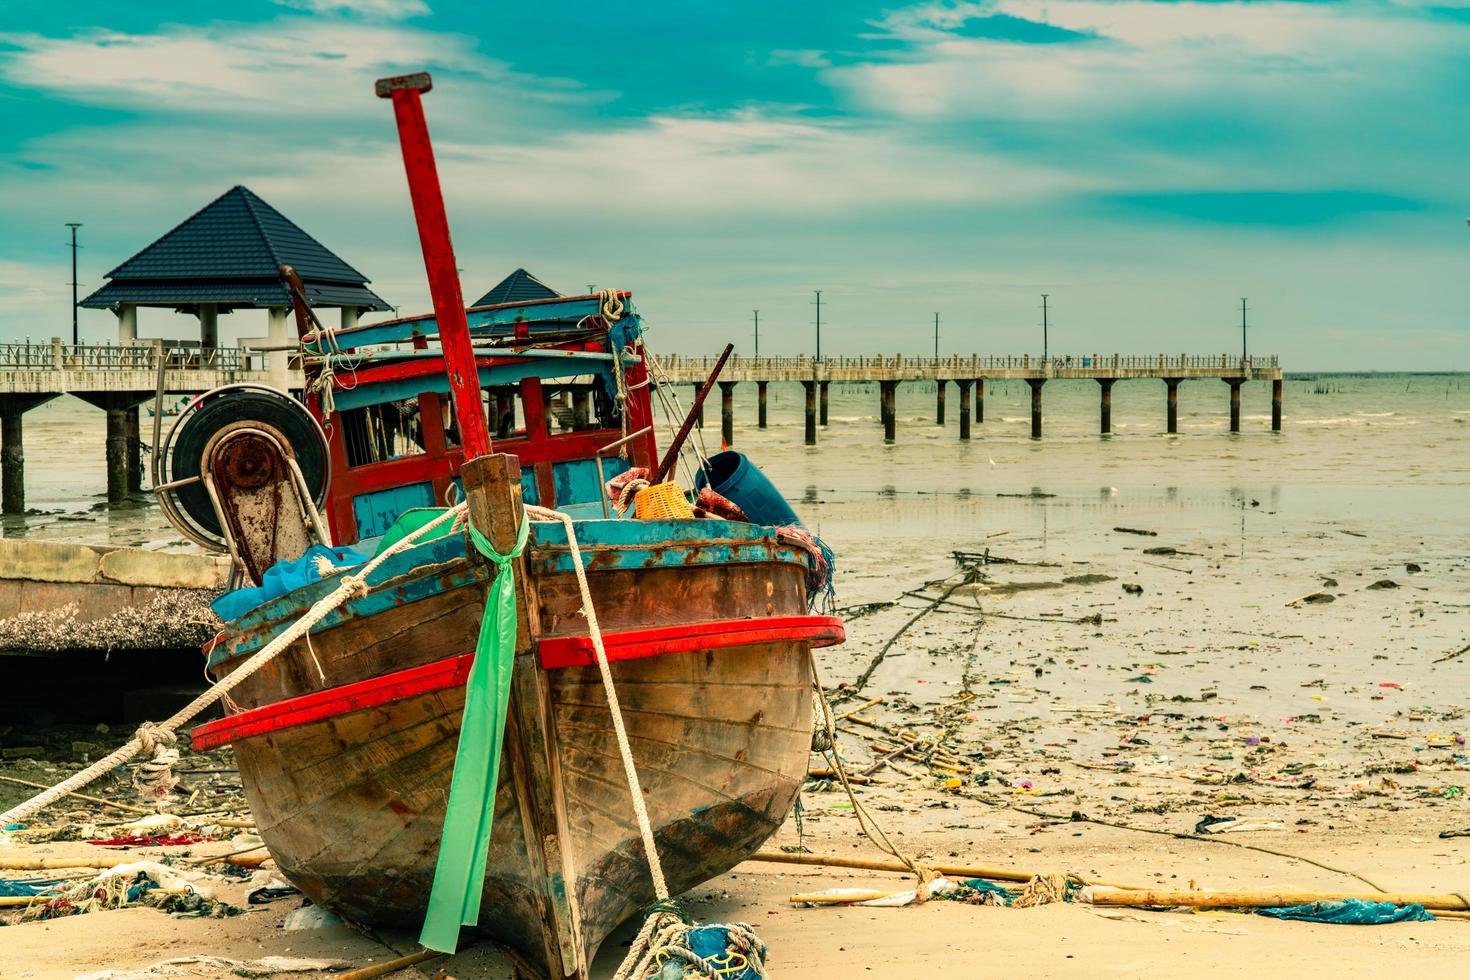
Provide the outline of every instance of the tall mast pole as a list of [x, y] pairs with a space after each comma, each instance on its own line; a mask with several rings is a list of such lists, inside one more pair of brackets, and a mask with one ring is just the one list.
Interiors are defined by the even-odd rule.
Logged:
[[755, 356], [759, 357], [759, 309], [753, 310], [754, 326], [754, 352]]
[[937, 359], [939, 355], [939, 328], [940, 316], [939, 312], [935, 312], [934, 317], [934, 355]]
[[481, 391], [439, 179], [422, 104], [422, 94], [432, 90], [432, 80], [427, 72], [377, 80], [376, 95], [392, 100], [430, 290], [465, 461], [490, 454], [492, 445], [485, 417]]

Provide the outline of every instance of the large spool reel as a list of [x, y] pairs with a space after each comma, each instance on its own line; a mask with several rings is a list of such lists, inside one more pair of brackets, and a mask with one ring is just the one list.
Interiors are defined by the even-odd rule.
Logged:
[[302, 403], [278, 390], [264, 385], [244, 383], [218, 387], [194, 399], [179, 415], [165, 436], [159, 439], [153, 455], [153, 482], [160, 507], [173, 525], [189, 539], [212, 551], [229, 551], [250, 577], [258, 580], [262, 568], [238, 547], [240, 527], [229, 511], [232, 496], [246, 495], [270, 484], [289, 483], [300, 499], [300, 515], [318, 539], [325, 539], [317, 512], [324, 501], [331, 474], [326, 434]]

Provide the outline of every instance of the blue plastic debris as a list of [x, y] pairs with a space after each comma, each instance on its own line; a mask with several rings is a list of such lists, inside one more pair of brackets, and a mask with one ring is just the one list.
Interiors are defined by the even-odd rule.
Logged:
[[1435, 921], [1435, 917], [1420, 904], [1397, 905], [1386, 902], [1373, 902], [1356, 899], [1338, 901], [1325, 901], [1290, 907], [1259, 910], [1259, 914], [1279, 919], [1306, 921], [1335, 924], [1370, 925], [1404, 922]]

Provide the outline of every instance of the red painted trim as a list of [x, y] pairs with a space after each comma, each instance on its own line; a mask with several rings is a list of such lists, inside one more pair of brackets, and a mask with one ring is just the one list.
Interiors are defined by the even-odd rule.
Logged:
[[208, 723], [192, 730], [192, 743], [195, 751], [208, 751], [242, 739], [270, 733], [351, 712], [368, 709], [415, 696], [465, 684], [474, 658], [473, 654], [462, 655], [378, 677], [280, 701]]
[[[432, 663], [262, 706], [202, 725], [192, 731], [193, 750], [208, 751], [233, 742], [399, 701], [407, 698], [465, 684], [475, 655], [468, 653]], [[696, 623], [603, 634], [604, 647], [611, 661], [790, 640], [806, 641], [816, 648], [845, 642], [845, 629], [839, 617], [810, 615]], [[541, 666], [548, 669], [596, 664], [590, 638], [585, 636], [543, 639], [538, 643]]]
[[[815, 648], [839, 644], [845, 641], [844, 621], [834, 616], [809, 615], [695, 623], [603, 634], [603, 644], [609, 661], [625, 660], [674, 653], [717, 649], [780, 641], [807, 641]], [[537, 643], [541, 665], [545, 669], [596, 664], [595, 654], [590, 636], [543, 638]]]

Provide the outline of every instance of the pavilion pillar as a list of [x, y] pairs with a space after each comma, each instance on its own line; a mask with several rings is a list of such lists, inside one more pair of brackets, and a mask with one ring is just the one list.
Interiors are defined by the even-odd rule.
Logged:
[[947, 381], [940, 378], [937, 382], [936, 411], [936, 425], [941, 426], [945, 426], [946, 396]]
[[1112, 389], [1116, 379], [1112, 378], [1097, 378], [1101, 388], [1100, 411], [1100, 433], [1106, 435], [1111, 433]]
[[1031, 437], [1038, 440], [1042, 434], [1042, 388], [1045, 382], [1046, 378], [1032, 378], [1027, 380], [1031, 390]]
[[[700, 402], [696, 416], [696, 426], [701, 429], [704, 427], [704, 413], [703, 404]], [[701, 383], [694, 383], [693, 386], [696, 402], [697, 400], [699, 391], [703, 388]]]
[[971, 438], [971, 409], [970, 392], [973, 381], [965, 380], [955, 380], [960, 396], [959, 435], [960, 440], [967, 441]]
[[116, 314], [118, 318], [118, 340], [119, 346], [130, 346], [137, 341], [137, 308], [135, 304], [127, 303], [122, 303], [118, 306]]
[[896, 395], [897, 381], [880, 381], [880, 404], [885, 443], [893, 443], [896, 439]]
[[289, 351], [286, 346], [291, 343], [292, 338], [288, 335], [287, 322], [287, 309], [283, 307], [273, 307], [268, 309], [267, 347], [276, 348], [266, 352], [266, 365], [269, 384], [283, 392], [289, 392]]
[[758, 403], [758, 428], [763, 429], [767, 428], [767, 394], [768, 382], [764, 381], [757, 381]]
[[802, 381], [805, 391], [805, 415], [804, 444], [809, 446], [816, 445], [817, 425], [817, 389], [818, 383], [814, 381]]
[[1272, 381], [1272, 431], [1281, 431], [1282, 424], [1283, 380], [1278, 378]]
[[1225, 378], [1226, 383], [1230, 386], [1230, 433], [1240, 433], [1241, 404], [1240, 395], [1243, 379]]
[[721, 428], [722, 448], [727, 448], [733, 444], [733, 392], [737, 382], [731, 381], [719, 381], [721, 392]]
[[1167, 409], [1166, 414], [1167, 430], [1168, 434], [1176, 434], [1178, 430], [1178, 389], [1182, 378], [1165, 378], [1167, 389]]
[[825, 380], [818, 382], [819, 388], [819, 425], [823, 427], [828, 426], [829, 410], [829, 382]]
[[362, 311], [360, 307], [352, 306], [344, 306], [340, 308], [340, 329], [346, 329], [351, 328], [356, 326]]
[[218, 303], [200, 303], [198, 311], [198, 316], [200, 324], [200, 336], [201, 348], [207, 352], [218, 348]]
[[974, 420], [976, 424], [983, 424], [985, 416], [984, 410], [985, 390], [985, 378], [979, 378], [975, 380], [975, 405]]

